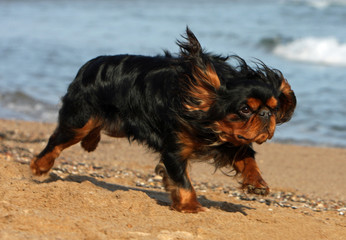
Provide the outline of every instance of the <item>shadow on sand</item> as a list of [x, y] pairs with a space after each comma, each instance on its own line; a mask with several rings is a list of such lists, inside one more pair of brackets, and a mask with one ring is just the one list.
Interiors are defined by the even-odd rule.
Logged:
[[[97, 186], [113, 192], [118, 190], [127, 191], [131, 190], [143, 192], [156, 201], [160, 205], [169, 206], [171, 201], [170, 202], [169, 194], [165, 192], [156, 191], [135, 187], [130, 187], [102, 181], [96, 179], [90, 176], [80, 175], [70, 175], [65, 178], [62, 178], [54, 173], [50, 173], [48, 178], [43, 181], [34, 180], [37, 184], [45, 183], [49, 183], [54, 182], [59, 180], [64, 181], [75, 182], [80, 183], [86, 181], [88, 181]], [[220, 209], [226, 212], [231, 212], [235, 213], [238, 212], [246, 216], [248, 215], [244, 210], [255, 209], [241, 204], [235, 204], [223, 201], [215, 201], [207, 199], [204, 195], [198, 197], [199, 202], [205, 207], [210, 208], [214, 207], [215, 208]]]

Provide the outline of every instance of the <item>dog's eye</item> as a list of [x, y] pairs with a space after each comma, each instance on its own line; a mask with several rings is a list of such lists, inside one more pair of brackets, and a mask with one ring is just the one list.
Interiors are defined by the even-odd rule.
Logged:
[[251, 113], [251, 109], [249, 107], [245, 106], [240, 109], [240, 113], [245, 114], [243, 115], [247, 115]]
[[252, 109], [248, 106], [244, 106], [240, 108], [239, 112], [239, 116], [242, 118], [249, 118], [252, 114], [253, 113]]

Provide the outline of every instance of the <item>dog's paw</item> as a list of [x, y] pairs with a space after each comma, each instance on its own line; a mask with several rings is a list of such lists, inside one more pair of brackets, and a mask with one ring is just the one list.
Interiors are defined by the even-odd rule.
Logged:
[[253, 178], [247, 179], [243, 182], [242, 187], [242, 189], [247, 190], [247, 192], [251, 194], [264, 195], [268, 195], [270, 191], [270, 190], [267, 183], [260, 177], [256, 179]]
[[245, 187], [243, 188], [246, 188], [248, 193], [251, 193], [259, 195], [268, 195], [270, 191], [268, 186], [264, 187], [256, 187], [252, 185], [248, 185]]
[[35, 158], [32, 159], [30, 164], [30, 168], [33, 174], [37, 176], [40, 176], [49, 172], [49, 171], [52, 167], [54, 163], [55, 162], [51, 163], [43, 161], [42, 160], [35, 157]]
[[196, 213], [209, 211], [209, 209], [205, 207], [204, 207], [198, 203], [196, 204], [172, 204], [171, 209], [174, 210], [184, 213]]

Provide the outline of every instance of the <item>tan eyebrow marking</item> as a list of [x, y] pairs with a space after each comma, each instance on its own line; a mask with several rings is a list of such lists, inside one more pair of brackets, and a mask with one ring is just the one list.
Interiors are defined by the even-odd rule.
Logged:
[[270, 107], [271, 109], [275, 109], [277, 107], [278, 101], [276, 98], [272, 97], [268, 99], [266, 103], [266, 105]]
[[258, 109], [261, 105], [262, 104], [261, 100], [254, 98], [249, 98], [247, 102], [248, 106], [254, 111], [258, 110]]

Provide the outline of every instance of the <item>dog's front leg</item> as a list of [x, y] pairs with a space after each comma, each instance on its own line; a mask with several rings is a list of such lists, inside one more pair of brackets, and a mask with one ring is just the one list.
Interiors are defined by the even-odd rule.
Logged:
[[191, 183], [187, 168], [187, 161], [180, 161], [175, 159], [172, 154], [167, 154], [162, 156], [162, 161], [156, 166], [155, 171], [157, 174], [163, 177], [163, 183], [166, 190], [171, 194], [171, 198], [172, 202], [171, 208], [180, 212], [189, 213], [197, 213], [208, 209], [204, 207], [198, 202], [196, 193]]
[[263, 179], [254, 157], [246, 157], [242, 159], [240, 159], [235, 161], [233, 167], [239, 174], [240, 172], [243, 179], [242, 186], [243, 189], [247, 189], [248, 193], [253, 193], [261, 195], [267, 195], [269, 192], [269, 188], [267, 184]]

